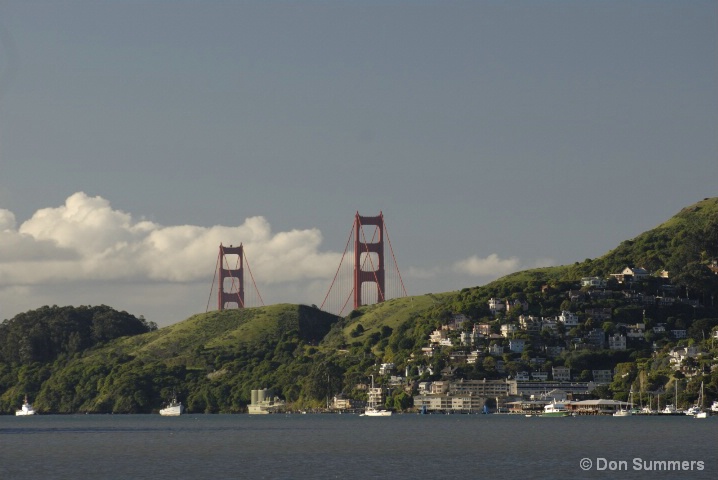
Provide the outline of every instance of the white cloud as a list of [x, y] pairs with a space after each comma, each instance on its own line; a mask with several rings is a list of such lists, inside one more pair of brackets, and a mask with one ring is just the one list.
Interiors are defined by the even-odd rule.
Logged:
[[63, 206], [40, 209], [16, 230], [14, 215], [6, 210], [0, 210], [0, 238], [4, 247], [0, 259], [0, 286], [44, 284], [72, 281], [104, 281], [108, 280], [170, 282], [191, 282], [203, 280], [213, 275], [220, 243], [226, 245], [243, 243], [255, 279], [260, 283], [272, 284], [314, 278], [329, 278], [339, 263], [340, 254], [319, 252], [322, 236], [317, 229], [297, 230], [273, 234], [267, 220], [262, 217], [247, 218], [242, 225], [205, 227], [188, 225], [163, 226], [147, 221], [135, 221], [130, 214], [112, 208], [107, 200], [78, 192], [69, 197]]
[[0, 232], [14, 229], [16, 224], [15, 217], [13, 213], [9, 211], [4, 209], [0, 209]]
[[492, 277], [504, 275], [517, 271], [520, 265], [519, 259], [515, 257], [511, 257], [507, 259], [502, 259], [496, 254], [492, 254], [482, 259], [475, 255], [460, 261], [455, 262], [453, 266], [453, 272], [477, 276], [490, 276]]

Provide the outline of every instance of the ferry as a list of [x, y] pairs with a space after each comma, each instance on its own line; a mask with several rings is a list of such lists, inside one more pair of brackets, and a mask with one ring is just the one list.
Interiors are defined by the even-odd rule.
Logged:
[[541, 416], [544, 417], [562, 417], [569, 416], [569, 414], [564, 403], [550, 403], [544, 407], [544, 410]]

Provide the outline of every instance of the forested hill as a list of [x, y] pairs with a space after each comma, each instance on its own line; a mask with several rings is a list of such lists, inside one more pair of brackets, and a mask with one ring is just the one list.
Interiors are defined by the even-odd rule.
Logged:
[[[312, 307], [292, 305], [276, 305], [254, 309], [232, 310], [195, 315], [182, 322], [160, 329], [127, 314], [104, 307], [46, 307], [20, 315], [2, 324], [3, 354], [0, 366], [0, 412], [12, 413], [25, 394], [29, 395], [38, 411], [60, 413], [86, 412], [101, 413], [136, 413], [156, 411], [175, 389], [192, 411], [241, 411], [248, 401], [250, 390], [258, 385], [287, 385], [287, 395], [301, 395], [302, 386], [297, 380], [307, 375], [314, 347], [329, 331], [338, 318]], [[287, 368], [298, 359], [296, 367]]]
[[13, 365], [52, 362], [62, 355], [71, 355], [116, 338], [141, 334], [157, 329], [155, 324], [133, 316], [126, 312], [119, 312], [105, 305], [92, 307], [69, 307], [47, 306], [20, 314], [15, 317], [0, 324], [0, 363]]

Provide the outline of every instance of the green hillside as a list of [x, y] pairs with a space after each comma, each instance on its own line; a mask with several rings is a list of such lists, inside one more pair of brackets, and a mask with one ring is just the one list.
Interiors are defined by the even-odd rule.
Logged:
[[[706, 383], [706, 397], [718, 399], [717, 351], [710, 339], [718, 324], [718, 277], [710, 268], [718, 257], [718, 197], [697, 202], [655, 228], [621, 244], [603, 256], [570, 265], [516, 272], [481, 287], [390, 300], [376, 305], [362, 307], [341, 318], [305, 305], [280, 304], [266, 307], [199, 314], [161, 330], [143, 320], [107, 307], [44, 307], [17, 316], [0, 324], [0, 412], [12, 413], [26, 393], [40, 412], [69, 413], [76, 412], [155, 413], [175, 389], [190, 412], [245, 412], [251, 389], [270, 388], [294, 408], [320, 408], [336, 393], [363, 400], [367, 394], [359, 387], [373, 374], [379, 384], [388, 380], [378, 375], [378, 364], [393, 363], [397, 374], [409, 373], [404, 389], [395, 387], [388, 403], [397, 408], [409, 408], [413, 381], [441, 379], [444, 367], [451, 367], [455, 379], [501, 378], [534, 368], [531, 360], [540, 356], [543, 369], [568, 365], [580, 381], [588, 380], [592, 369], [617, 369], [627, 373], [601, 393], [623, 399], [630, 387], [658, 390], [669, 388], [675, 380], [687, 384], [681, 398], [691, 402], [701, 380]], [[518, 332], [514, 335], [527, 341], [525, 353], [485, 354], [489, 343], [502, 343], [495, 339], [470, 348], [481, 349], [482, 360], [472, 365], [453, 359], [453, 355], [470, 349], [459, 344], [459, 332], [451, 332], [456, 346], [435, 349], [433, 357], [423, 355], [431, 332], [447, 325], [459, 313], [469, 320], [463, 331], [480, 322], [498, 334], [503, 325], [516, 323], [520, 314], [549, 318], [568, 310], [578, 314], [578, 325], [555, 332]], [[645, 325], [645, 336], [630, 341], [625, 352], [586, 347], [586, 340], [597, 328], [607, 335], [624, 334], [629, 325]], [[667, 357], [674, 346], [698, 346], [705, 354], [685, 367], [691, 378], [671, 367]], [[610, 275], [630, 266], [644, 268], [655, 275], [634, 284], [618, 284]], [[522, 303], [524, 308], [498, 314], [489, 311], [489, 298]], [[670, 304], [637, 304], [635, 298], [652, 297], [664, 289], [680, 300]], [[590, 288], [580, 286], [580, 280], [591, 275], [607, 280], [603, 294], [592, 296]], [[610, 321], [593, 318], [597, 308], [611, 311]], [[672, 338], [670, 331], [685, 331], [686, 339]], [[546, 351], [564, 348], [560, 354], [546, 355]], [[668, 278], [657, 274], [667, 270]], [[504, 373], [496, 367], [503, 362]]]

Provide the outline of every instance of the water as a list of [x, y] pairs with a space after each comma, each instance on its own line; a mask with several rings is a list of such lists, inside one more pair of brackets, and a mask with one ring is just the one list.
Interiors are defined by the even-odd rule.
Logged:
[[[518, 415], [398, 415], [372, 418], [353, 415], [185, 415], [177, 418], [154, 415], [83, 415], [69, 416], [39, 415], [32, 417], [0, 416], [0, 479], [288, 479], [424, 479], [429, 478], [546, 479], [567, 478], [686, 479], [714, 478], [718, 477], [718, 416], [699, 421], [690, 417], [626, 417], [528, 418]], [[693, 470], [652, 471], [636, 470], [636, 463], [671, 460], [686, 461], [685, 468], [694, 460]], [[585, 458], [593, 463], [585, 472], [578, 463]]]

